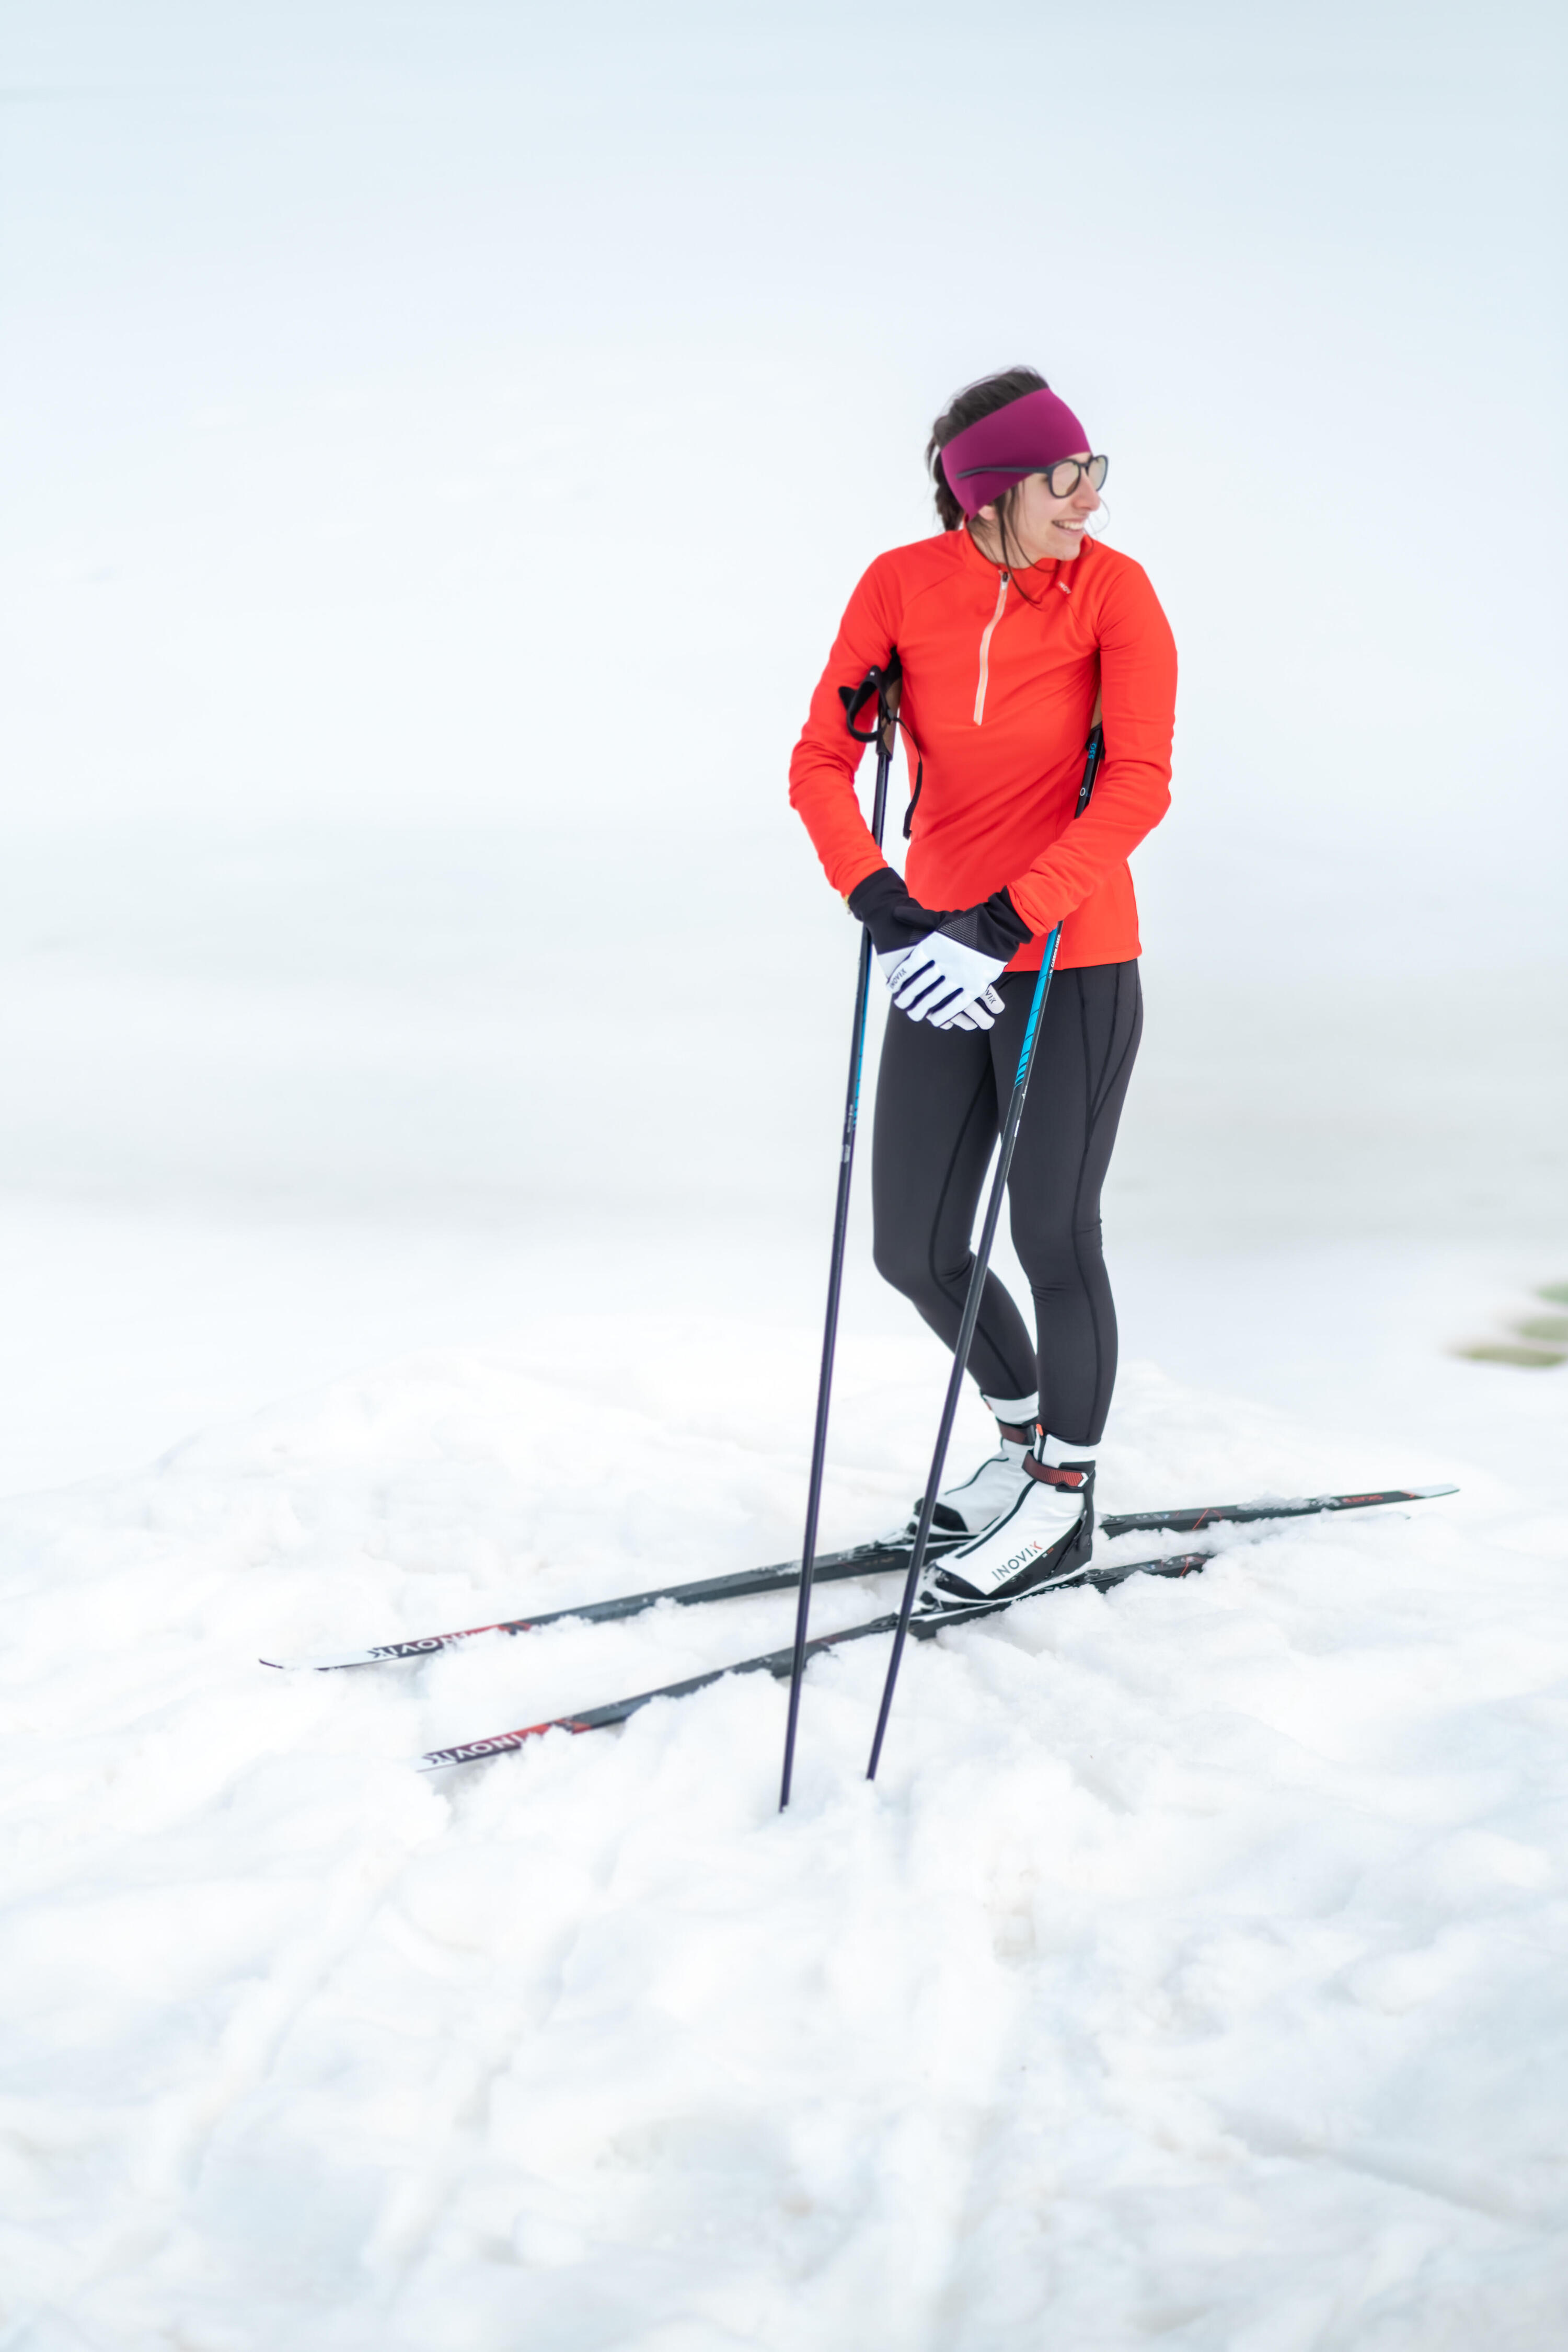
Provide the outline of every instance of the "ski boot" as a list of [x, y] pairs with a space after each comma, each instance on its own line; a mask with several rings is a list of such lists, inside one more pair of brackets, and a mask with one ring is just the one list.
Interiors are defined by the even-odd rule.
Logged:
[[[931, 1541], [944, 1545], [978, 1534], [1017, 1501], [1027, 1484], [1025, 1467], [1036, 1433], [1033, 1428], [998, 1423], [999, 1449], [963, 1481], [941, 1489], [932, 1517]], [[924, 1497], [918, 1497], [906, 1524], [890, 1541], [911, 1543]]]
[[980, 1534], [923, 1568], [916, 1604], [921, 1613], [950, 1613], [956, 1610], [992, 1608], [1079, 1572], [1089, 1561], [1094, 1525], [1094, 1463], [1088, 1461], [1048, 1466], [1031, 1451], [1024, 1464], [1024, 1477], [1013, 1505]]

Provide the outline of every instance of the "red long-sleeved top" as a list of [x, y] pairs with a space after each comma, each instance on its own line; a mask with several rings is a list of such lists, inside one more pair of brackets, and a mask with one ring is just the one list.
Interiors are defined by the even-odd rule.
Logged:
[[[1077, 557], [1010, 574], [988, 562], [962, 528], [879, 555], [854, 591], [791, 763], [790, 800], [805, 823], [831, 884], [846, 895], [885, 862], [861, 814], [853, 782], [864, 747], [848, 735], [838, 693], [898, 650], [903, 671], [900, 716], [923, 770], [904, 878], [913, 898], [933, 910], [969, 908], [1004, 886], [1034, 934], [1007, 969], [1037, 969], [1050, 928], [1061, 921], [1060, 969], [1125, 961], [1142, 952], [1128, 856], [1168, 809], [1177, 656], [1169, 625], [1142, 566], [1101, 542], [1087, 541]], [[1089, 810], [1073, 822], [1096, 692], [1102, 691], [1105, 752]]]

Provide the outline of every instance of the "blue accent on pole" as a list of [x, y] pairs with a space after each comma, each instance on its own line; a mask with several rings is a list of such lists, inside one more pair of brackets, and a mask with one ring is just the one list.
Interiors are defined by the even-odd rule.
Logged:
[[1026, 1084], [1033, 1055], [1037, 1033], [1056, 959], [1060, 929], [1059, 924], [1049, 934], [1032, 1001], [1015, 1078], [1015, 1087]]

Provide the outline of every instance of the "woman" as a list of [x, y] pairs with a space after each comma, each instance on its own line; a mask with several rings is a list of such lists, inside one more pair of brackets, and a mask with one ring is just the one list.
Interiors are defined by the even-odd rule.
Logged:
[[[988, 1273], [968, 1366], [999, 1426], [999, 1451], [939, 1498], [936, 1526], [968, 1538], [926, 1570], [924, 1607], [1010, 1598], [1088, 1558], [1093, 1526], [1093, 1455], [1108, 1414], [1116, 1366], [1115, 1317], [1100, 1246], [1100, 1198], [1142, 1028], [1137, 916], [1127, 856], [1168, 808], [1176, 653], [1165, 616], [1140, 565], [1087, 536], [1108, 467], [1072, 413], [1033, 369], [1017, 368], [971, 384], [936, 422], [926, 454], [942, 533], [878, 557], [853, 593], [791, 765], [791, 793], [831, 881], [866, 927], [893, 993], [877, 1095], [872, 1176], [877, 1266], [952, 1348], [971, 1273], [973, 1221], [1016, 1068], [1025, 1021], [1050, 930], [1061, 938], [1008, 1185], [1011, 1233], [1035, 1300], [1036, 1344], [1002, 1282]], [[846, 730], [839, 692], [897, 655], [902, 672], [900, 719], [918, 767], [905, 882], [887, 864], [861, 815], [853, 783], [861, 747]], [[1088, 736], [1097, 709], [1103, 717], [1105, 752], [1089, 806], [1075, 821]]]

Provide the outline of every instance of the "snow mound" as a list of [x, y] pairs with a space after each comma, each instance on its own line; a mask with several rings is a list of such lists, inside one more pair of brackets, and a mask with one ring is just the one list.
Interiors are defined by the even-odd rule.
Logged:
[[[264, 1673], [258, 1655], [308, 1655], [789, 1556], [799, 1534], [811, 1337], [750, 1334], [740, 1379], [715, 1390], [710, 1325], [619, 1326], [619, 1402], [603, 1402], [603, 1332], [557, 1330], [523, 1348], [409, 1360], [188, 1444], [149, 1473], [5, 1507], [5, 1877], [0, 2003], [8, 2026], [0, 2341], [20, 2352], [702, 2352], [1183, 2347], [1183, 2352], [1539, 2352], [1568, 2310], [1564, 1841], [1568, 1807], [1568, 1502], [1482, 1486], [1419, 1508], [1230, 1536], [1202, 1579], [1063, 1593], [910, 1650], [879, 1783], [862, 1778], [886, 1652], [871, 1642], [813, 1667], [793, 1811], [775, 1813], [784, 1691], [752, 1678], [431, 1782], [408, 1769], [414, 1753], [651, 1686], [786, 1641], [790, 1595], [474, 1643], [426, 1663], [333, 1676]], [[1106, 1508], [1464, 1476], [1453, 1459], [1394, 1460], [1133, 1370], [1100, 1460]], [[847, 1348], [824, 1540], [872, 1533], [908, 1503], [935, 1409], [927, 1342]], [[887, 1581], [820, 1592], [821, 1631], [889, 1605]]]

